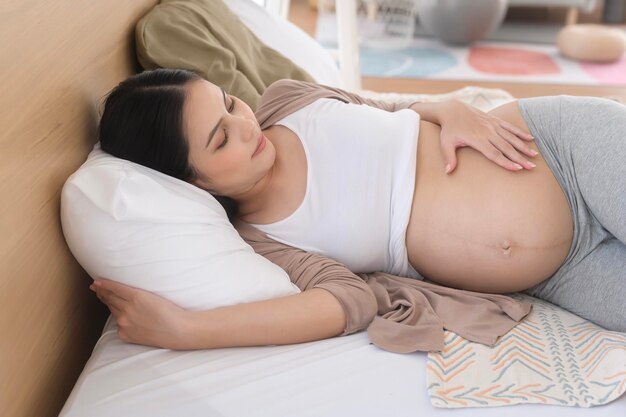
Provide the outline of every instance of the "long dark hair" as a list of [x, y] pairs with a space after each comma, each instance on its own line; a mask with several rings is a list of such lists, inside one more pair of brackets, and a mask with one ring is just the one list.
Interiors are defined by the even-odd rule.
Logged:
[[[184, 133], [183, 122], [183, 109], [186, 96], [185, 86], [190, 82], [200, 80], [200, 76], [190, 71], [178, 69], [156, 69], [134, 75], [119, 84], [107, 95], [99, 127], [99, 138], [102, 150], [114, 156], [137, 163], [190, 183], [197, 176], [189, 161], [189, 145]], [[230, 220], [238, 214], [238, 203], [227, 197], [215, 196], [225, 209]]]

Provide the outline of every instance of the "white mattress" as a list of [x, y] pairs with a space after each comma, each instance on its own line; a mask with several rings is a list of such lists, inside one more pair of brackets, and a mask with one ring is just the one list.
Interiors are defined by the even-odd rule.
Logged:
[[396, 354], [383, 351], [369, 344], [366, 333], [297, 345], [247, 348], [236, 348], [186, 352], [157, 349], [123, 343], [117, 336], [114, 320], [109, 319], [103, 333], [60, 415], [66, 417], [132, 416], [137, 417], [173, 416], [177, 417], [214, 416], [237, 417], [320, 417], [441, 416], [481, 416], [534, 417], [551, 416], [626, 417], [626, 395], [607, 405], [590, 409], [535, 405], [447, 410], [431, 407], [426, 388], [426, 353]]

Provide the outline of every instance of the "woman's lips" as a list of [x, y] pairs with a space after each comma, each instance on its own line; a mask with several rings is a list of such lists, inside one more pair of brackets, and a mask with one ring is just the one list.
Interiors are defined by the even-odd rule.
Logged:
[[253, 155], [252, 154], [253, 157], [260, 153], [265, 147], [267, 139], [263, 134], [261, 134], [257, 147]]

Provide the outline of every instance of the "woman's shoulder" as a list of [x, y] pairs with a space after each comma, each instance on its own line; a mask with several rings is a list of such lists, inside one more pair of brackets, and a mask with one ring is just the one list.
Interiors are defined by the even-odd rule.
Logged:
[[262, 129], [267, 128], [294, 112], [321, 98], [335, 98], [343, 100], [342, 96], [340, 91], [327, 86], [303, 81], [290, 80], [284, 79], [272, 83], [265, 91], [261, 97], [259, 105], [256, 112], [256, 117], [260, 124]]
[[317, 84], [304, 81], [286, 79], [282, 79], [272, 83], [264, 92], [261, 97], [259, 108], [278, 99], [283, 99], [291, 97], [298, 97], [312, 92], [324, 90], [324, 86]]

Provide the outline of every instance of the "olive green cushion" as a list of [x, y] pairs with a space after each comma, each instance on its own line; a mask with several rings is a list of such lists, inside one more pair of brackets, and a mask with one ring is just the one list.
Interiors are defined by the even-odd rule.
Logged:
[[261, 93], [274, 81], [285, 78], [307, 81], [314, 81], [310, 75], [287, 58], [264, 44], [247, 28], [222, 0], [162, 0], [150, 12], [139, 21], [136, 27], [137, 54], [139, 62], [145, 69], [166, 68], [182, 68], [195, 71], [211, 82], [223, 88], [230, 94], [237, 96], [256, 109]]

